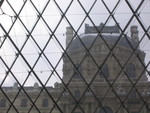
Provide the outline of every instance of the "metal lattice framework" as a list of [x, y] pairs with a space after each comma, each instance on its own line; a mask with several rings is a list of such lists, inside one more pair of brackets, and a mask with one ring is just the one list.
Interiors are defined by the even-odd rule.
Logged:
[[[149, 53], [150, 49], [149, 45], [150, 43], [150, 26], [149, 22], [150, 18], [150, 1], [148, 0], [92, 0], [88, 1], [89, 3], [85, 0], [15, 0], [17, 1], [9, 0], [1, 0], [0, 3], [0, 92], [6, 100], [8, 104], [7, 108], [5, 110], [6, 113], [14, 112], [20, 113], [18, 106], [15, 104], [22, 93], [23, 93], [30, 103], [30, 106], [26, 110], [27, 113], [32, 113], [33, 108], [38, 113], [43, 113], [41, 109], [37, 104], [43, 92], [50, 98], [52, 105], [48, 110], [49, 113], [54, 112], [56, 108], [57, 111], [63, 113], [63, 108], [61, 103], [64, 98], [64, 94], [67, 93], [73, 101], [74, 105], [70, 111], [70, 113], [75, 113], [77, 108], [83, 113], [88, 112], [84, 109], [82, 101], [88, 90], [94, 99], [96, 105], [91, 112], [96, 113], [102, 107], [102, 113], [108, 113], [111, 111], [108, 111], [103, 103], [108, 97], [107, 97], [111, 89], [119, 104], [113, 111], [116, 113], [120, 113], [120, 109], [123, 108], [125, 112], [130, 113], [129, 107], [125, 104], [133, 90], [136, 92], [141, 103], [138, 107], [138, 112], [143, 112], [144, 107], [146, 109], [145, 113], [150, 112], [149, 104], [150, 104], [149, 96], [143, 97], [137, 86], [144, 73], [148, 76], [150, 75], [149, 71], [150, 55]], [[108, 89], [100, 100], [93, 88], [93, 83], [97, 78], [97, 74], [101, 71], [103, 66], [108, 60], [112, 56], [120, 69], [115, 79], [111, 82], [107, 77], [105, 79]], [[127, 76], [127, 81], [130, 86], [128, 94], [123, 98], [117, 93], [116, 88], [117, 81], [133, 56], [136, 56], [141, 65], [144, 68], [137, 78], [134, 82], [130, 77]], [[74, 78], [71, 76], [67, 82], [64, 81], [62, 71], [63, 57], [68, 57], [70, 63], [80, 75], [82, 83], [84, 87], [82, 94], [78, 100], [75, 96], [70, 87]], [[126, 61], [122, 66], [122, 64], [114, 52], [122, 36], [128, 41], [131, 51]], [[89, 83], [78, 69], [87, 57], [87, 54], [91, 59], [97, 69], [98, 69], [92, 78]], [[94, 45], [100, 36], [108, 50], [108, 52], [100, 66], [91, 52]], [[86, 53], [82, 58], [77, 67], [73, 59], [68, 52], [71, 45], [75, 39], [78, 39], [86, 52]], [[101, 33], [104, 28], [110, 25], [116, 25], [120, 32], [119, 37], [110, 48], [109, 44]], [[83, 32], [85, 23], [87, 23], [94, 27], [98, 34], [89, 47], [86, 46], [86, 45], [80, 37]], [[129, 30], [132, 25], [137, 25], [139, 29], [139, 42], [134, 48], [128, 37], [130, 34]], [[39, 85], [41, 90], [36, 93], [36, 97], [33, 99], [26, 88], [29, 86], [34, 84], [36, 81]], [[59, 94], [58, 93], [56, 98], [49, 90], [48, 87], [53, 86], [55, 82], [59, 82], [63, 87]], [[73, 30], [74, 35], [68, 45], [65, 45], [66, 36], [65, 33], [68, 26]], [[18, 89], [11, 99], [5, 88], [10, 88], [15, 83], [17, 83]], [[137, 52], [139, 48], [147, 54], [144, 63]], [[103, 22], [103, 26], [100, 31], [96, 26], [102, 22]]]

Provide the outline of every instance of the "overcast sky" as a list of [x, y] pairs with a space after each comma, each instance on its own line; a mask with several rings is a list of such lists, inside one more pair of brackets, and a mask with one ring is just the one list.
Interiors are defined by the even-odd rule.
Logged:
[[[19, 16], [21, 21], [18, 19], [15, 21], [16, 15], [12, 10], [9, 4], [9, 2], [17, 14], [19, 13], [22, 6], [25, 0], [11, 0], [7, 0], [8, 2], [5, 1], [0, 9], [0, 23], [9, 34], [9, 35], [13, 41], [18, 47], [20, 50], [27, 37], [28, 31], [23, 27], [25, 26], [29, 31], [33, 30], [32, 35], [41, 49], [43, 49], [51, 34], [48, 28], [45, 24], [42, 19], [39, 20], [35, 28], [33, 29], [35, 24], [38, 19], [38, 12], [36, 11], [37, 8], [39, 12], [42, 12], [48, 0], [32, 0], [31, 4], [30, 0], [28, 0], [24, 7]], [[86, 15], [77, 0], [74, 0], [72, 4], [66, 14], [67, 21], [65, 18], [61, 21], [60, 20], [62, 16], [62, 12], [65, 12], [69, 5], [72, 0], [55, 0], [61, 9], [63, 11], [61, 12], [53, 0], [51, 0], [49, 4], [45, 10], [42, 16], [43, 18], [49, 26], [52, 31], [54, 31], [59, 22], [60, 23], [58, 27], [55, 32], [55, 35], [61, 44], [64, 49], [65, 47], [65, 43], [66, 35], [65, 37], [66, 27], [71, 23], [75, 30], [79, 30], [78, 34], [84, 33], [84, 24], [87, 23], [90, 25], [92, 25], [91, 19], [95, 25], [99, 25], [102, 21], [104, 24], [109, 15], [108, 11], [103, 4], [101, 0], [97, 0], [94, 6], [89, 14], [90, 18], [86, 18], [84, 22], [83, 21]], [[0, 54], [9, 67], [11, 67], [13, 62], [16, 57], [16, 50], [7, 38], [1, 48], [1, 45], [4, 39], [3, 35], [5, 35], [4, 31], [0, 27], [0, 34], [1, 38], [0, 47]], [[44, 52], [54, 68], [61, 57], [63, 50], [60, 46], [54, 36], [50, 41], [47, 47]], [[120, 4], [118, 6], [114, 12], [114, 16], [117, 21], [120, 25], [123, 30], [132, 15], [132, 11], [129, 8], [125, 0], [121, 0]], [[24, 55], [31, 67], [33, 66], [40, 52], [40, 50], [35, 43], [30, 37], [22, 51], [23, 56]], [[51, 73], [53, 69], [44, 57], [41, 57], [34, 69], [34, 70], [44, 84]], [[22, 85], [28, 74], [29, 68], [20, 56], [13, 66], [11, 71], [15, 74], [16, 77], [19, 81]], [[143, 24], [146, 30], [150, 25], [150, 0], [145, 0], [144, 2], [138, 11], [139, 15], [139, 18]], [[150, 41], [148, 37], [149, 36], [145, 36], [140, 45], [140, 47], [146, 54], [146, 61], [145, 59], [146, 65], [150, 60]], [[47, 85], [53, 85], [57, 81], [61, 82], [57, 76], [57, 73], [62, 77], [62, 67], [63, 61], [62, 63], [62, 59], [56, 69], [57, 72], [51, 75], [53, 75]], [[130, 29], [129, 29], [131, 25], [137, 25], [139, 30], [139, 36], [140, 40], [144, 33], [143, 29], [135, 17], [131, 22], [128, 28], [125, 33], [130, 36]], [[79, 0], [87, 12], [89, 11], [95, 0]], [[2, 82], [6, 74], [7, 69], [0, 60], [0, 82]], [[116, 4], [118, 0], [104, 0], [111, 12]], [[2, 86], [11, 85], [15, 82], [13, 77], [12, 77], [10, 73], [4, 82]], [[36, 78], [32, 73], [29, 78], [24, 85], [32, 85], [36, 82], [38, 82]], [[138, 7], [141, 0], [129, 0], [134, 10]], [[106, 25], [114, 25], [116, 24], [112, 18], [110, 18]], [[80, 29], [79, 28], [82, 22], [84, 23]], [[32, 3], [34, 4], [36, 8], [33, 7]], [[14, 20], [15, 24], [13, 24]]]

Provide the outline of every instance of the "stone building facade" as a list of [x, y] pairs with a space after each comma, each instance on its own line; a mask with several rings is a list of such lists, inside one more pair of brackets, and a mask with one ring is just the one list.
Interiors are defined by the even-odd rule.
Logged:
[[61, 113], [59, 112], [68, 113], [149, 113], [150, 107], [150, 103], [149, 98], [150, 94], [150, 90], [149, 88], [150, 84], [146, 76], [145, 64], [144, 60], [145, 58], [145, 54], [138, 46], [139, 42], [138, 31], [137, 26], [131, 26], [131, 37], [120, 33], [120, 29], [116, 26], [104, 26], [104, 24], [94, 27], [87, 24], [85, 26], [85, 33], [79, 36], [72, 31], [71, 27], [67, 27], [66, 36], [66, 50], [63, 54], [63, 74], [62, 83], [56, 83], [54, 88], [52, 87], [39, 87], [37, 83], [32, 87], [27, 87], [21, 88], [16, 84], [12, 87], [3, 87], [0, 93], [0, 113], [16, 113], [17, 110], [20, 113], [28, 113], [26, 112], [35, 113]]

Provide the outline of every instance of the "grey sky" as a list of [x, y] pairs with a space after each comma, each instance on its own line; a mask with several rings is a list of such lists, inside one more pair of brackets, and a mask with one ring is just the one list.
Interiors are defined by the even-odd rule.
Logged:
[[[85, 17], [85, 13], [77, 1], [78, 0], [74, 0], [72, 4], [66, 14], [67, 18], [74, 28], [76, 30], [77, 30]], [[42, 16], [49, 26], [53, 32], [54, 28], [55, 29], [61, 18], [61, 13], [58, 8], [55, 4], [54, 0], [51, 1], [44, 12]], [[22, 21], [29, 31], [31, 31], [34, 25], [37, 20], [37, 13], [30, 2], [28, 0], [20, 15], [19, 16]], [[123, 30], [132, 15], [132, 13], [125, 1], [126, 0], [121, 0], [119, 5], [114, 12], [114, 16], [117, 21], [120, 25]], [[103, 4], [101, 0], [97, 0], [94, 6], [89, 15], [95, 25], [99, 25], [101, 22], [105, 22], [109, 15], [108, 11]], [[46, 26], [41, 18], [32, 33], [32, 35], [42, 50], [48, 39], [51, 33]], [[51, 63], [55, 67], [61, 56], [63, 52], [62, 48], [59, 45], [55, 38], [53, 37], [44, 52]], [[14, 42], [20, 49], [27, 37], [26, 34], [28, 34], [27, 32], [18, 18], [11, 30], [9, 34]], [[0, 22], [4, 28], [8, 31], [12, 25], [12, 21], [15, 21], [14, 13], [6, 1], [5, 1], [3, 5], [0, 10]], [[25, 57], [31, 66], [33, 66], [37, 58], [40, 51], [32, 39], [30, 38], [25, 46], [22, 51]], [[53, 69], [49, 64], [44, 57], [41, 57], [34, 69], [36, 73], [40, 78], [44, 84]], [[0, 54], [10, 68], [17, 52], [13, 46], [8, 39], [7, 39], [0, 50]], [[21, 56], [16, 62], [12, 68], [12, 71], [15, 75], [21, 84], [23, 83], [28, 73], [29, 68], [24, 62]], [[139, 17], [143, 24], [146, 30], [150, 25], [150, 0], [146, 0], [141, 7], [138, 12], [140, 16]], [[54, 34], [65, 49], [65, 42], [66, 36], [65, 38], [66, 27], [70, 25], [64, 17]], [[149, 37], [145, 36], [140, 45], [141, 49], [146, 52], [146, 65], [150, 60], [150, 42]], [[136, 18], [134, 18], [128, 28], [125, 33], [130, 36], [130, 31], [129, 27], [132, 25], [138, 25], [139, 31], [139, 39], [145, 34], [143, 30]], [[8, 0], [16, 12], [17, 13], [19, 12], [23, 4], [23, 0]], [[41, 12], [45, 6], [48, 0], [32, 0], [37, 9]], [[64, 13], [65, 12], [71, 0], [55, 0]], [[95, 0], [79, 0], [82, 4], [86, 11], [88, 12]], [[111, 12], [112, 11], [118, 0], [104, 0]], [[6, 68], [1, 61], [0, 64], [0, 81], [2, 81], [5, 76], [5, 72]], [[15, 81], [13, 77], [9, 73], [9, 75], [3, 85], [12, 85]], [[35, 77], [31, 74], [25, 85], [32, 85], [37, 81]], [[52, 78], [47, 85], [54, 85], [52, 84], [57, 81], [61, 82], [58, 78], [56, 73], [54, 73]], [[141, 1], [142, 0], [128, 0], [132, 5], [135, 10]], [[79, 34], [84, 32], [84, 23], [92, 24], [89, 18], [86, 18], [81, 28], [78, 33]], [[57, 73], [62, 76], [62, 60], [56, 69]], [[114, 19], [110, 18], [106, 25], [115, 25]], [[0, 27], [0, 36], [3, 36], [4, 33]]]

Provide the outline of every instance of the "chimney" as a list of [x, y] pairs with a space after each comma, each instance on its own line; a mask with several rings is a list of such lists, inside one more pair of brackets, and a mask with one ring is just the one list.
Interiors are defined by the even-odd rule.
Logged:
[[138, 27], [136, 26], [131, 26], [130, 30], [131, 34], [131, 38], [136, 42], [137, 45], [139, 43], [139, 39], [138, 34], [139, 30], [138, 32]]
[[73, 29], [71, 27], [67, 27], [66, 30], [66, 47], [69, 45], [73, 37]]
[[16, 81], [13, 86], [13, 91], [18, 91], [18, 83]]
[[34, 86], [34, 91], [38, 91], [39, 86], [38, 83], [35, 83]]

